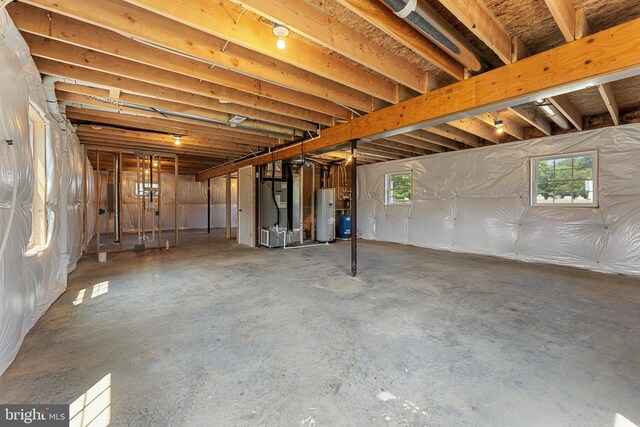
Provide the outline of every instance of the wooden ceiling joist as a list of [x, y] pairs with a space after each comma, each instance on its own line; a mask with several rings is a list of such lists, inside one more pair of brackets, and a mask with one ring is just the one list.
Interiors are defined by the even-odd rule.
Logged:
[[392, 84], [363, 70], [356, 65], [345, 61], [318, 48], [291, 37], [287, 41], [288, 47], [284, 50], [277, 49], [271, 27], [263, 23], [247, 19], [241, 20], [236, 24], [229, 11], [222, 3], [205, 0], [123, 0], [128, 3], [235, 44], [294, 66], [393, 103], [397, 102], [397, 84]]
[[548, 98], [549, 101], [577, 130], [581, 131], [584, 129], [583, 124], [583, 118], [581, 114], [571, 101], [567, 95], [560, 95]]
[[486, 123], [492, 127], [496, 128], [496, 121], [501, 119], [503, 131], [519, 140], [525, 139], [525, 135], [524, 128], [520, 125], [508, 117], [504, 114], [499, 112], [497, 113], [486, 113], [478, 116], [478, 118]]
[[[369, 81], [372, 94], [366, 94], [353, 88], [358, 86], [349, 84], [342, 84], [319, 76], [286, 63], [232, 44], [226, 45], [225, 41], [198, 30], [142, 9], [134, 8], [120, 0], [93, 0], [89, 2], [85, 0], [24, 0], [22, 2], [105, 28], [133, 38], [194, 57], [225, 68], [256, 77], [264, 81], [271, 82], [322, 98], [331, 99], [341, 104], [367, 112], [371, 111], [372, 95], [383, 99], [395, 97], [397, 91], [394, 85], [381, 78], [375, 78]], [[232, 18], [225, 12], [229, 20], [225, 25], [233, 25]], [[349, 80], [350, 73], [346, 70], [344, 79]], [[360, 77], [363, 73], [352, 75]], [[364, 84], [367, 79], [362, 78]]]
[[551, 125], [547, 119], [534, 107], [528, 106], [523, 107], [510, 108], [510, 112], [511, 111], [527, 122], [532, 126], [536, 128], [546, 135], [551, 135]]
[[458, 80], [464, 79], [464, 67], [458, 63], [448, 55], [439, 47], [425, 37], [412, 27], [398, 18], [387, 8], [378, 1], [360, 0], [336, 0], [341, 4], [400, 43], [406, 46], [420, 56], [451, 76]]
[[416, 66], [379, 45], [370, 42], [368, 38], [329, 16], [315, 7], [300, 0], [232, 0], [245, 8], [270, 20], [286, 26], [291, 30], [315, 42], [391, 79], [420, 93], [426, 93], [429, 89], [428, 76]]
[[339, 111], [348, 115], [344, 109], [329, 101], [276, 85], [218, 67], [212, 67], [206, 63], [154, 48], [113, 32], [60, 15], [16, 2], [11, 10], [13, 20], [21, 31], [103, 53], [186, 76], [192, 77], [211, 83], [296, 106], [330, 114], [331, 111]]
[[314, 110], [299, 107], [244, 92], [194, 78], [94, 51], [27, 33], [22, 34], [28, 44], [32, 55], [81, 67], [95, 70], [148, 83], [197, 94], [217, 100], [221, 100], [288, 116], [316, 123], [326, 121], [326, 116], [333, 116], [347, 119], [351, 117], [351, 112], [345, 108], [324, 100], [319, 100]]
[[614, 95], [612, 85], [609, 83], [605, 83], [607, 84], [598, 85], [598, 90], [600, 94], [615, 125], [620, 125], [620, 114], [618, 104]]
[[[67, 117], [74, 122], [86, 122], [94, 124], [100, 124], [130, 128], [183, 136], [205, 137], [216, 139], [223, 141], [228, 140], [227, 137], [222, 135], [218, 136], [209, 132], [205, 132], [195, 131], [188, 127], [182, 127], [183, 123], [176, 123], [163, 119], [157, 119], [103, 111], [86, 109], [80, 109], [72, 107], [66, 107], [66, 113]], [[243, 145], [257, 151], [266, 146], [259, 142], [249, 142], [237, 139], [233, 144]]]
[[451, 126], [491, 142], [498, 144], [503, 142], [503, 138], [497, 134], [494, 126], [490, 126], [486, 123], [473, 117], [467, 118], [450, 121], [447, 123]]
[[265, 155], [199, 173], [196, 178], [200, 180], [220, 175], [248, 164], [259, 165], [270, 161], [289, 158], [302, 151], [311, 152], [343, 144], [351, 140], [374, 140], [448, 122], [464, 115], [471, 116], [527, 103], [534, 100], [569, 92], [586, 83], [601, 84], [640, 74], [640, 38], [636, 37], [640, 30], [640, 18], [590, 36], [467, 79], [403, 102], [363, 116], [325, 130], [318, 138], [284, 148]]
[[576, 15], [573, 0], [545, 0], [545, 2], [566, 41], [570, 42], [576, 39], [575, 35], [576, 33]]
[[427, 131], [439, 136], [453, 140], [471, 147], [480, 147], [481, 143], [480, 139], [476, 136], [464, 131], [447, 124], [440, 124], [426, 128]]
[[453, 140], [432, 132], [429, 130], [417, 130], [404, 135], [446, 148], [454, 151], [460, 149], [460, 144]]
[[[224, 133], [241, 137], [249, 138], [249, 135], [270, 138], [270, 145], [278, 144], [280, 139], [289, 140], [295, 139], [292, 132], [277, 132], [285, 129], [267, 125], [249, 120], [241, 123], [247, 127], [232, 127], [228, 125], [214, 123], [194, 118], [175, 115], [168, 115], [159, 111], [149, 111], [105, 102], [106, 99], [116, 101], [112, 98], [102, 96], [109, 93], [105, 90], [78, 85], [58, 83], [56, 89], [58, 100], [86, 105], [92, 105], [102, 108], [126, 112], [132, 114], [165, 119], [169, 122], [182, 123], [182, 126], [205, 132]], [[163, 111], [164, 107], [170, 107], [174, 108], [173, 112], [178, 112], [182, 113], [180, 105], [122, 93], [119, 100], [140, 106], [144, 106]], [[204, 115], [197, 115], [197, 117], [205, 117], [225, 123], [229, 123], [229, 115], [225, 121]], [[193, 108], [186, 108], [187, 112]], [[204, 110], [203, 114], [208, 113]]]
[[511, 38], [482, 0], [440, 0], [441, 3], [472, 32], [489, 47], [493, 50], [500, 59], [506, 64], [512, 63], [512, 49]]
[[[144, 82], [126, 78], [73, 65], [61, 63], [53, 60], [35, 57], [35, 62], [39, 70], [43, 74], [66, 78], [122, 90], [127, 92], [165, 100], [231, 114], [244, 116], [256, 120], [260, 120], [281, 125], [310, 131], [317, 130], [317, 126], [302, 120], [235, 104], [224, 104], [215, 99]], [[334, 121], [330, 116], [322, 115], [323, 119], [320, 123], [326, 125], [332, 125]]]

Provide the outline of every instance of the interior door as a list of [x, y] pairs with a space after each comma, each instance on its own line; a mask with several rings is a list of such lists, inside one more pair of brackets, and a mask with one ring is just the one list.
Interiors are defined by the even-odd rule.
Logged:
[[238, 174], [238, 243], [244, 245], [255, 246], [255, 238], [254, 234], [255, 226], [254, 220], [255, 202], [255, 166], [248, 166], [243, 168], [239, 169]]

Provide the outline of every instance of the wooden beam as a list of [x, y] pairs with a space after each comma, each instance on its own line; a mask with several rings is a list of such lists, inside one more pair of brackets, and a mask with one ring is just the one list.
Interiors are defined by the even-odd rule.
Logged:
[[[356, 109], [371, 102], [371, 95], [381, 98], [394, 98], [396, 94], [396, 87], [381, 78], [372, 78], [370, 95], [352, 88], [356, 86], [340, 84], [269, 57], [232, 44], [225, 47], [225, 41], [221, 39], [141, 9], [134, 8], [120, 0], [63, 0], [26, 0], [22, 2], [105, 28], [127, 36], [191, 56], [222, 67], [259, 78], [264, 81], [271, 82], [306, 93], [332, 100]], [[370, 108], [362, 111], [370, 112]]]
[[[127, 92], [161, 99], [199, 107], [225, 113], [241, 115], [252, 119], [261, 120], [305, 130], [318, 129], [314, 125], [299, 119], [235, 104], [224, 104], [215, 99], [140, 81], [73, 65], [61, 63], [53, 60], [35, 57], [34, 59], [39, 71], [43, 74], [73, 79], [88, 83], [120, 89]], [[320, 124], [333, 125], [333, 119], [323, 114]]]
[[558, 109], [560, 112], [577, 130], [582, 131], [584, 127], [583, 126], [583, 118], [581, 114], [574, 105], [571, 101], [566, 94], [547, 98], [549, 101], [556, 109]]
[[566, 41], [570, 42], [575, 40], [576, 28], [576, 15], [573, 0], [544, 0], [555, 21]]
[[229, 148], [225, 145], [218, 143], [201, 140], [197, 140], [190, 137], [182, 137], [180, 145], [176, 145], [174, 137], [170, 135], [157, 134], [114, 128], [103, 127], [99, 129], [85, 125], [80, 125], [77, 131], [78, 136], [89, 137], [104, 138], [131, 143], [136, 142], [151, 143], [158, 144], [176, 149], [181, 149], [208, 154], [217, 154], [228, 158], [232, 158], [248, 154], [251, 152], [245, 149]]
[[379, 139], [381, 140], [376, 140], [371, 143], [372, 145], [379, 146], [399, 150], [413, 156], [418, 155], [425, 155], [430, 154], [433, 152], [428, 150], [405, 144], [392, 141], [393, 140]]
[[[391, 102], [397, 102], [397, 85], [393, 85], [319, 48], [313, 47], [294, 37], [288, 37], [286, 50], [281, 50], [276, 47], [276, 40], [270, 27], [254, 20], [246, 19], [236, 24], [224, 4], [207, 0], [123, 0], [128, 3], [212, 35], [278, 60]], [[378, 84], [386, 90], [392, 89], [394, 93], [388, 95], [384, 93], [373, 94], [380, 91], [373, 87]]]
[[587, 36], [591, 33], [590, 28], [585, 15], [584, 8], [581, 7], [576, 9], [575, 15], [576, 19], [575, 30], [575, 40], [580, 39]]
[[512, 36], [512, 51], [511, 62], [515, 62], [530, 56], [529, 50], [528, 49], [522, 40], [520, 36]]
[[[107, 99], [148, 107], [165, 112], [174, 112], [221, 122], [228, 123], [232, 115], [192, 106], [121, 92], [117, 99], [111, 97], [110, 91], [83, 85], [59, 82], [55, 84], [56, 90], [75, 94]], [[245, 133], [290, 140], [294, 138], [294, 133], [292, 129], [247, 119], [243, 124], [256, 129], [249, 129], [241, 127], [232, 128], [228, 125], [218, 124], [202, 121], [197, 122], [193, 119], [187, 119], [176, 116], [170, 116], [163, 113], [156, 113], [149, 111], [147, 115], [158, 116], [171, 120], [201, 125], [216, 129], [232, 130], [241, 134]], [[138, 115], [144, 115], [145, 111], [138, 111]]]
[[[96, 26], [21, 3], [13, 3], [10, 11], [12, 19], [21, 31], [103, 53], [198, 79], [248, 93], [316, 111], [325, 112], [338, 107], [335, 103], [310, 95], [305, 94], [251, 77], [218, 67], [212, 67], [204, 62], [158, 49]], [[344, 109], [338, 108], [345, 113]], [[326, 106], [318, 109], [322, 105]]]
[[460, 130], [470, 133], [488, 141], [498, 144], [503, 142], [503, 138], [497, 134], [494, 126], [490, 126], [480, 120], [479, 120], [472, 117], [450, 121], [449, 120], [448, 124]]
[[551, 124], [539, 111], [532, 107], [519, 107], [515, 108], [510, 108], [510, 110], [534, 127], [538, 129], [546, 135], [551, 135]]
[[503, 131], [508, 134], [520, 140], [525, 139], [524, 128], [514, 121], [510, 119], [505, 115], [499, 112], [493, 113], [485, 113], [478, 116], [478, 118], [490, 126], [495, 128], [495, 121], [500, 119], [503, 123]]
[[[100, 124], [166, 133], [167, 134], [190, 136], [205, 138], [223, 141], [228, 137], [221, 135], [216, 135], [209, 132], [203, 132], [195, 130], [189, 127], [184, 127], [182, 123], [168, 121], [165, 119], [158, 119], [111, 112], [107, 111], [87, 109], [80, 109], [72, 107], [67, 107], [66, 116], [73, 122], [89, 122], [95, 124]], [[232, 143], [237, 144], [248, 148], [255, 151], [259, 151], [263, 149], [264, 145], [259, 142], [250, 142], [239, 139]]]
[[308, 153], [337, 146], [354, 139], [375, 140], [447, 122], [462, 115], [471, 116], [529, 102], [533, 100], [570, 92], [579, 84], [586, 82], [601, 84], [625, 77], [640, 75], [640, 38], [634, 36], [640, 32], [640, 18], [554, 49], [430, 92], [412, 99], [357, 118], [349, 122], [324, 130], [318, 138], [294, 145], [243, 161], [201, 172], [197, 175], [198, 180], [219, 176], [247, 165], [258, 165], [292, 157], [303, 151]]
[[512, 63], [512, 49], [511, 38], [482, 0], [439, 0], [443, 5], [472, 32], [494, 51], [499, 58], [506, 64]]
[[614, 124], [619, 126], [620, 122], [620, 117], [618, 104], [615, 97], [611, 83], [604, 84], [598, 85], [598, 90], [606, 106], [608, 111], [612, 118]]
[[446, 148], [452, 150], [460, 150], [460, 144], [453, 140], [430, 131], [426, 130], [416, 130], [405, 135]]
[[304, 37], [313, 41], [391, 79], [420, 93], [426, 93], [429, 89], [429, 79], [427, 75], [412, 63], [373, 42], [365, 36], [339, 21], [332, 18], [314, 6], [298, 0], [234, 0], [235, 3], [241, 4], [244, 8], [285, 26]]
[[396, 16], [387, 8], [378, 1], [360, 0], [336, 0], [341, 4], [400, 43], [406, 46], [417, 54], [457, 80], [462, 80], [464, 77], [464, 67], [448, 55], [440, 48], [408, 24]]
[[32, 55], [62, 62], [111, 74], [201, 95], [218, 100], [222, 100], [258, 109], [286, 115], [313, 122], [327, 120], [322, 116], [329, 115], [347, 119], [351, 117], [351, 112], [344, 108], [325, 100], [323, 107], [318, 103], [318, 108], [326, 111], [309, 110], [269, 99], [194, 78], [93, 51], [62, 42], [55, 41], [27, 33], [21, 33], [28, 44]]
[[[150, 119], [163, 121], [165, 125], [189, 131], [185, 133], [179, 133], [185, 135], [190, 134], [215, 139], [220, 139], [244, 145], [263, 147], [274, 147], [281, 144], [280, 140], [260, 135], [246, 134], [224, 129], [218, 129], [193, 123], [185, 123], [181, 121], [175, 121], [171, 122], [166, 119], [160, 119], [151, 117]], [[91, 102], [95, 102], [99, 106], [106, 105], [99, 102], [101, 101], [93, 101], [81, 95], [67, 94], [63, 92], [57, 92], [57, 95], [60, 100], [74, 102], [75, 97], [80, 98], [77, 103], [85, 101], [85, 105], [92, 105]], [[131, 120], [131, 118], [136, 118], [141, 124], [148, 118], [141, 114], [134, 116], [133, 114], [117, 113], [123, 121]], [[120, 111], [115, 105], [112, 109], [106, 107], [112, 114], [116, 111]], [[101, 110], [87, 110], [89, 111], [96, 112]]]
[[476, 136], [447, 124], [440, 124], [426, 128], [427, 131], [432, 133], [458, 142], [472, 147], [479, 147], [482, 145], [480, 139]]
[[388, 140], [419, 148], [428, 150], [434, 152], [443, 152], [447, 150], [439, 145], [438, 145], [418, 139], [412, 137], [407, 135], [396, 135], [387, 137]]

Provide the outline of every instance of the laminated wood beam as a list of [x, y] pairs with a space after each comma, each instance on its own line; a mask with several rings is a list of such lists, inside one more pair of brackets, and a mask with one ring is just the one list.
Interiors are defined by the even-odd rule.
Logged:
[[297, 144], [240, 162], [203, 171], [196, 176], [198, 180], [219, 176], [247, 165], [261, 165], [276, 160], [290, 158], [302, 152], [308, 153], [341, 145], [353, 139], [372, 140], [400, 134], [446, 122], [527, 103], [539, 99], [575, 91], [587, 85], [606, 83], [640, 74], [640, 38], [636, 37], [640, 30], [640, 18], [548, 51], [433, 91], [409, 100], [357, 118], [349, 122], [324, 130], [318, 138]]

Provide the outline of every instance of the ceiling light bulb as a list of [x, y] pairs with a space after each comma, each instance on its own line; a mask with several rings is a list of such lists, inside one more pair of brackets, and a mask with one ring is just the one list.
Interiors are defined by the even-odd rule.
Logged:
[[180, 145], [181, 143], [181, 137], [178, 135], [176, 135], [175, 138], [175, 143], [176, 145]]
[[286, 42], [282, 36], [280, 36], [277, 41], [276, 45], [279, 49], [284, 50], [286, 47]]
[[157, 167], [158, 166], [158, 162], [156, 161], [154, 161], [153, 164], [154, 167]]
[[505, 130], [501, 127], [499, 127], [496, 129], [496, 133], [498, 134], [502, 134], [504, 131]]

